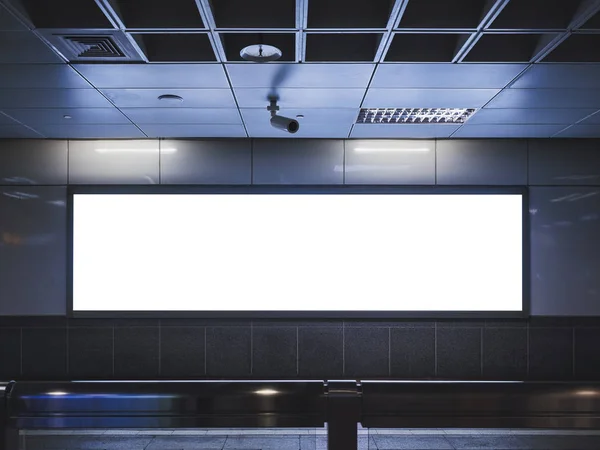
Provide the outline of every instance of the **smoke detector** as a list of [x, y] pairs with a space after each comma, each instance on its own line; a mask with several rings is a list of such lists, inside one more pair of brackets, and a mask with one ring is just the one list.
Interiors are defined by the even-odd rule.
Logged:
[[240, 54], [241, 58], [248, 61], [260, 63], [275, 61], [281, 58], [283, 52], [278, 48], [270, 45], [262, 44], [256, 44], [245, 47], [241, 50]]

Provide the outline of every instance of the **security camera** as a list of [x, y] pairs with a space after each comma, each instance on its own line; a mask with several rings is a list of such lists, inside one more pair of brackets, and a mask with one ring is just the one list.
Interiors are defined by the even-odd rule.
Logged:
[[294, 134], [299, 130], [300, 126], [297, 120], [278, 115], [277, 114], [279, 107], [277, 104], [275, 99], [271, 99], [270, 104], [266, 109], [271, 112], [271, 117], [270, 122], [272, 127]]
[[299, 129], [299, 123], [297, 120], [277, 115], [273, 115], [270, 120], [271, 125], [276, 128], [283, 130], [289, 133], [296, 133]]

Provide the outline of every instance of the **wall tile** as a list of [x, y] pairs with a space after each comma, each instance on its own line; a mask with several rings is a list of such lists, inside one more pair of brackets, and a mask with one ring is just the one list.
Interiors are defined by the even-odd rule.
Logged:
[[481, 376], [481, 329], [476, 327], [472, 328], [441, 328], [437, 327], [436, 334], [437, 376], [442, 378], [457, 379], [479, 379]]
[[437, 184], [444, 185], [527, 185], [527, 141], [506, 139], [492, 140], [474, 140], [438, 140], [436, 144], [436, 166]]
[[7, 300], [0, 302], [0, 315], [65, 315], [66, 308], [66, 189], [62, 187], [49, 187], [9, 186], [1, 188], [0, 197], [0, 297]]
[[256, 139], [253, 143], [253, 184], [342, 184], [343, 180], [344, 149], [342, 140], [324, 140], [304, 139], [298, 140]]
[[369, 377], [389, 377], [389, 328], [346, 328], [344, 331], [344, 348], [345, 360], [344, 375], [347, 377], [356, 377], [360, 378]]
[[520, 380], [525, 379], [527, 372], [527, 329], [523, 328], [485, 328], [483, 331], [483, 375], [486, 379], [501, 380]]
[[114, 334], [114, 365], [115, 367], [114, 374], [116, 378], [139, 378], [143, 379], [156, 378], [159, 374], [159, 360], [158, 356], [159, 346], [159, 331], [158, 327], [115, 327]]
[[435, 328], [391, 328], [391, 376], [402, 378], [426, 378], [435, 376]]
[[11, 380], [19, 378], [21, 367], [21, 332], [20, 328], [0, 328], [0, 380]]
[[573, 330], [570, 328], [535, 328], [533, 327], [529, 329], [529, 378], [535, 380], [568, 380], [573, 378]]
[[342, 326], [332, 326], [324, 327], [316, 326], [312, 327], [299, 327], [299, 340], [298, 344], [299, 360], [299, 377], [314, 378], [333, 379], [343, 377], [343, 335]]
[[161, 377], [180, 377], [185, 378], [203, 376], [205, 373], [205, 327], [168, 327], [161, 327], [160, 338], [160, 354], [161, 358], [160, 373]]
[[207, 376], [228, 377], [246, 377], [251, 375], [251, 327], [233, 327], [208, 327], [206, 331], [207, 371]]
[[600, 140], [596, 139], [542, 139], [529, 141], [529, 184], [534, 185], [600, 185]]
[[70, 140], [69, 145], [69, 184], [159, 184], [159, 140]]
[[345, 184], [390, 184], [423, 185], [435, 184], [435, 141], [431, 140], [345, 140]]
[[252, 372], [254, 376], [263, 377], [295, 377], [297, 374], [297, 327], [258, 327], [254, 326], [252, 330]]
[[69, 329], [69, 377], [88, 379], [100, 379], [113, 377], [113, 327], [74, 327]]
[[63, 185], [67, 183], [67, 141], [53, 140], [0, 140], [0, 185]]
[[67, 328], [22, 328], [22, 376], [26, 379], [64, 379], [67, 374]]
[[568, 316], [600, 316], [600, 279], [597, 275], [600, 271], [600, 239], [598, 239], [598, 226], [600, 218], [600, 189], [588, 187], [531, 187], [530, 192], [531, 289], [531, 315]]
[[251, 143], [250, 139], [242, 140], [231, 140], [160, 140], [161, 152], [160, 167], [162, 184], [251, 184]]
[[574, 358], [575, 372], [576, 379], [581, 380], [600, 380], [600, 353], [598, 350], [598, 344], [600, 341], [600, 329], [592, 328], [580, 328], [575, 330], [575, 354]]

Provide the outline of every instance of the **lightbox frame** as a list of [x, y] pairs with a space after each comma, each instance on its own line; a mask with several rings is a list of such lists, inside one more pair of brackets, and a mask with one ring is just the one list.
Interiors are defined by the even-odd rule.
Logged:
[[[72, 185], [67, 188], [67, 316], [71, 318], [104, 318], [108, 319], [131, 318], [154, 318], [247, 319], [431, 319], [524, 319], [530, 316], [531, 293], [529, 194], [527, 186], [460, 186], [346, 185], [207, 185]], [[358, 310], [338, 311], [88, 311], [74, 311], [73, 306], [73, 214], [74, 198], [75, 194], [105, 194], [109, 195], [130, 194], [213, 194], [262, 194], [293, 195], [302, 194], [317, 195], [321, 194], [336, 195], [354, 194], [373, 195], [379, 194], [400, 195], [520, 195], [522, 200], [522, 298], [520, 311], [365, 311]]]

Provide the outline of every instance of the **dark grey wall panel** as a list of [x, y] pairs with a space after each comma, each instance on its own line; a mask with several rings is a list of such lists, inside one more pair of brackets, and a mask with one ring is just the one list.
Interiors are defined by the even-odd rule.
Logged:
[[422, 185], [435, 184], [435, 141], [431, 140], [346, 140], [345, 145], [345, 184], [411, 184]]
[[64, 315], [66, 310], [66, 187], [57, 187], [4, 186], [0, 195], [0, 315]]
[[531, 245], [531, 314], [536, 315], [600, 315], [600, 241], [599, 237], [600, 223], [600, 188], [584, 187], [532, 187], [530, 191]]
[[239, 140], [164, 140], [160, 141], [161, 151], [160, 168], [162, 184], [251, 184], [251, 140]]
[[344, 145], [342, 140], [315, 140], [311, 139], [293, 140], [258, 140], [253, 141], [253, 184], [343, 184]]
[[555, 139], [550, 140], [530, 140], [529, 145], [529, 184], [534, 185], [600, 185], [600, 140], [592, 139]]
[[0, 140], [0, 185], [12, 185], [16, 184], [29, 185], [63, 185], [67, 183], [67, 141], [53, 140]]
[[159, 140], [89, 140], [87, 141], [69, 141], [69, 183], [74, 184], [159, 184]]
[[527, 141], [523, 140], [439, 140], [436, 144], [436, 154], [437, 158], [436, 171], [438, 184], [455, 185], [527, 185]]

